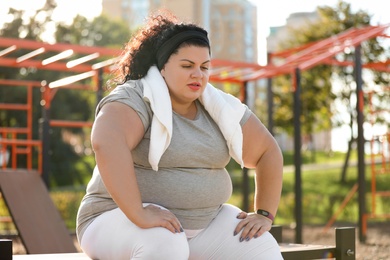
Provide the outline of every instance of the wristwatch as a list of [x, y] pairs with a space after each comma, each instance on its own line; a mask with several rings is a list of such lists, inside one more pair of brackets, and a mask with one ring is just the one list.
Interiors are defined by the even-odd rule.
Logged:
[[267, 211], [262, 209], [258, 209], [256, 212], [256, 214], [258, 214], [264, 216], [268, 218], [273, 222], [274, 221], [274, 217], [271, 213]]

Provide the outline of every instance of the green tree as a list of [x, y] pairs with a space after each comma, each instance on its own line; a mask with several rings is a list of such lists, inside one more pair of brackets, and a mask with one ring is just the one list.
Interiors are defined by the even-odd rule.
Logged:
[[[353, 69], [349, 66], [339, 66], [319, 65], [309, 70], [302, 72], [301, 85], [301, 98], [302, 102], [301, 106], [302, 116], [301, 118], [303, 135], [310, 141], [313, 133], [323, 130], [330, 130], [332, 127], [347, 123], [350, 123], [352, 132], [352, 123], [355, 119], [355, 103], [351, 103], [351, 97], [355, 94], [354, 73]], [[309, 23], [305, 26], [298, 29], [291, 29], [290, 33], [291, 37], [288, 41], [283, 42], [280, 49], [288, 49], [331, 37], [337, 34], [354, 27], [360, 27], [369, 25], [371, 20], [371, 16], [365, 12], [360, 10], [355, 13], [352, 12], [350, 4], [340, 0], [335, 7], [324, 6], [316, 8], [320, 18], [317, 22]], [[291, 134], [293, 130], [293, 115], [291, 109], [292, 105], [291, 80], [288, 76], [278, 77], [275, 81], [275, 100], [276, 108], [275, 117], [276, 125]], [[372, 39], [362, 43], [362, 55], [363, 63], [376, 61], [380, 61], [385, 55], [385, 50], [377, 39]], [[347, 107], [351, 114], [350, 122], [344, 122], [343, 120], [338, 120], [335, 104], [335, 99], [339, 100]], [[389, 76], [382, 72], [373, 72], [375, 84], [388, 84], [389, 80]], [[339, 61], [353, 61], [354, 58], [353, 49], [337, 55], [336, 58]], [[333, 88], [332, 83], [335, 79], [341, 83], [342, 88], [337, 91]]]
[[56, 4], [55, 0], [46, 0], [45, 4], [41, 8], [34, 10], [34, 13], [28, 17], [25, 16], [26, 12], [22, 10], [18, 10], [13, 8], [10, 8], [8, 13], [13, 17], [12, 21], [4, 24], [0, 31], [0, 35], [5, 37], [18, 38], [28, 39], [42, 41], [42, 37], [50, 23], [54, 23], [51, 17], [57, 5]]
[[99, 16], [89, 22], [85, 17], [77, 15], [74, 19], [71, 25], [59, 24], [56, 31], [55, 36], [57, 42], [61, 42], [89, 46], [100, 46], [116, 48], [121, 48], [129, 39], [131, 35], [131, 32], [128, 25], [122, 20], [113, 20], [104, 15]]
[[[110, 20], [104, 16], [100, 16], [90, 21], [81, 16], [77, 16], [70, 25], [60, 22], [55, 22], [52, 18], [52, 14], [56, 6], [54, 0], [47, 0], [44, 6], [38, 10], [26, 20], [24, 11], [12, 9], [8, 11], [14, 18], [11, 22], [4, 24], [0, 31], [0, 36], [5, 37], [27, 39], [38, 41], [43, 41], [46, 27], [55, 25], [57, 30], [53, 36], [55, 42], [66, 43], [89, 46], [102, 46], [119, 48], [130, 38], [130, 31], [124, 22]], [[50, 133], [50, 172], [51, 184], [55, 186], [61, 186], [79, 184], [85, 184], [84, 172], [92, 173], [91, 164], [84, 163], [86, 155], [79, 148], [80, 144], [88, 146], [89, 129], [72, 128], [68, 129], [53, 127]], [[93, 121], [96, 103], [96, 96], [94, 92], [68, 89], [59, 89], [53, 99], [50, 113], [51, 119]], [[0, 78], [44, 81], [51, 82], [69, 76], [69, 73], [40, 70], [33, 68], [1, 68]], [[14, 127], [25, 125], [26, 119], [24, 114], [16, 111], [9, 110], [0, 112], [0, 126], [9, 127]], [[25, 103], [25, 95], [22, 95], [24, 88], [18, 88], [0, 87], [0, 102], [15, 103]], [[34, 92], [34, 117], [33, 122], [38, 122], [42, 115], [40, 107], [41, 93], [37, 88]], [[39, 124], [34, 126], [34, 139], [40, 139], [39, 132]], [[15, 58], [29, 51], [24, 50], [11, 53]], [[44, 53], [39, 58], [43, 59], [54, 54], [52, 53]], [[75, 139], [79, 140], [76, 144], [70, 141]], [[89, 80], [85, 80], [84, 84], [89, 84]]]
[[[32, 15], [26, 18], [24, 11], [11, 8], [8, 10], [8, 14], [13, 17], [12, 21], [4, 24], [0, 29], [0, 37], [17, 38], [27, 39], [31, 40], [42, 41], [42, 35], [46, 27], [51, 20], [51, 16], [56, 5], [54, 0], [47, 0], [43, 6], [35, 11]], [[24, 67], [19, 69], [7, 67], [2, 67], [0, 71], [0, 79], [7, 79], [30, 80], [41, 80], [42, 77], [37, 76], [37, 70], [34, 68], [30, 68]], [[0, 103], [12, 103], [21, 104], [26, 103], [27, 92], [25, 87], [20, 86], [12, 87], [8, 87], [0, 86]], [[27, 125], [26, 120], [26, 114], [20, 111], [10, 110], [2, 110], [0, 113], [0, 127], [24, 127]], [[38, 132], [39, 127], [37, 123], [40, 117], [40, 91], [37, 87], [33, 92], [33, 121], [34, 125], [33, 130], [33, 139], [39, 139]], [[8, 56], [13, 57], [19, 57], [29, 52], [25, 50], [16, 50]], [[26, 165], [25, 158], [20, 158], [18, 161], [18, 167]]]
[[[71, 24], [69, 25], [63, 23], [57, 24], [57, 29], [55, 33], [56, 42], [61, 42], [65, 43], [89, 46], [99, 46], [120, 48], [131, 36], [129, 28], [123, 21], [111, 20], [105, 16], [100, 16], [90, 21], [81, 16], [76, 16]], [[86, 91], [61, 89], [55, 97], [52, 104], [51, 112], [53, 118], [81, 121], [92, 121], [94, 117], [94, 111], [96, 103], [96, 94]], [[85, 180], [78, 174], [76, 169], [69, 164], [75, 165], [83, 156], [89, 156], [82, 153], [71, 157], [72, 163], [65, 162], [61, 159], [64, 153], [69, 154], [75, 153], [75, 146], [71, 149], [64, 147], [63, 143], [58, 142], [57, 144], [52, 146], [53, 161], [57, 163], [51, 165], [55, 182], [62, 185], [70, 185], [75, 183], [84, 184]], [[84, 141], [88, 144], [84, 148], [89, 149], [88, 142], [90, 129], [78, 129], [53, 129], [52, 135], [55, 139], [63, 137], [65, 133], [71, 134], [79, 140], [78, 146], [84, 146]], [[84, 164], [86, 172], [92, 173], [91, 165]], [[88, 79], [85, 84], [91, 84]]]

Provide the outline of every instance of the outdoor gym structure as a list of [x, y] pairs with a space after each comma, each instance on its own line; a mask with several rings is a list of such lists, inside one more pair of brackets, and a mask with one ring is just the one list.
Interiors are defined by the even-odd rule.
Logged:
[[[50, 110], [51, 102], [59, 89], [68, 88], [94, 91], [97, 101], [103, 97], [103, 75], [112, 71], [120, 51], [115, 49], [64, 44], [54, 44], [18, 39], [0, 38], [0, 67], [18, 68], [31, 67], [41, 70], [72, 72], [72, 76], [66, 77], [53, 82], [39, 81], [23, 81], [11, 79], [0, 79], [0, 87], [25, 86], [27, 89], [27, 104], [16, 104], [0, 103], [0, 110], [19, 110], [27, 112], [27, 126], [18, 128], [0, 127], [0, 140], [1, 150], [4, 154], [9, 150], [10, 163], [1, 163], [3, 171], [18, 171], [16, 162], [18, 155], [25, 155], [27, 159], [26, 171], [36, 171], [41, 176], [45, 184], [48, 185], [50, 136], [49, 131], [51, 127], [90, 127], [93, 122], [79, 122], [54, 119], [50, 117]], [[364, 116], [363, 112], [364, 102], [364, 96], [362, 74], [363, 69], [390, 72], [390, 61], [362, 64], [361, 53], [361, 43], [370, 39], [378, 37], [390, 38], [386, 31], [390, 25], [379, 25], [360, 28], [352, 28], [330, 38], [308, 44], [292, 49], [276, 53], [269, 54], [269, 63], [266, 67], [255, 64], [216, 59], [212, 60], [213, 66], [211, 70], [210, 81], [215, 82], [234, 82], [241, 86], [241, 97], [243, 102], [247, 101], [247, 87], [248, 82], [267, 78], [268, 104], [268, 128], [273, 133], [273, 94], [272, 77], [289, 74], [292, 76], [291, 89], [294, 101], [293, 109], [294, 115], [295, 204], [296, 233], [295, 242], [302, 243], [302, 209], [301, 168], [302, 164], [301, 149], [300, 98], [301, 90], [301, 72], [322, 64], [337, 66], [353, 66], [355, 74], [357, 103], [356, 107], [358, 128], [358, 181], [357, 186], [359, 206], [359, 240], [364, 242], [366, 235], [366, 224], [367, 218], [379, 217], [374, 214], [367, 214], [365, 202], [365, 184], [364, 135], [363, 130]], [[41, 103], [42, 107], [41, 138], [37, 140], [32, 140], [32, 112], [33, 108], [32, 95], [33, 88], [40, 88], [42, 95]], [[336, 55], [353, 46], [355, 58], [353, 62], [340, 62], [336, 59]], [[244, 167], [243, 171], [244, 199], [244, 209], [248, 209], [248, 171]], [[16, 194], [5, 194], [3, 185], [6, 180], [1, 179], [0, 188], [9, 208], [11, 199], [6, 199]], [[389, 153], [383, 152], [383, 171], [389, 173], [389, 158], [385, 158]], [[376, 138], [389, 145], [389, 134]], [[38, 163], [35, 169], [32, 164], [35, 155]], [[92, 79], [90, 84], [80, 84], [86, 79]], [[383, 192], [377, 196], [390, 196], [390, 192]], [[14, 53], [21, 50], [25, 53], [19, 56]], [[390, 213], [380, 217], [390, 218]], [[273, 60], [278, 60], [277, 66], [273, 64]], [[18, 220], [13, 216], [17, 228]]]

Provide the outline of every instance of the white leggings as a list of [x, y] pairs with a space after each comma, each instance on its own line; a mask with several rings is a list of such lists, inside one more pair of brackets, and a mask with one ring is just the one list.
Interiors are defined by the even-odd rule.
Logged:
[[261, 236], [247, 241], [239, 242], [239, 235], [233, 236], [234, 230], [240, 219], [235, 218], [241, 210], [229, 204], [224, 204], [220, 212], [210, 225], [193, 238], [188, 240], [184, 232], [174, 234], [164, 228], [160, 227], [145, 229], [140, 228], [131, 222], [119, 208], [104, 213], [95, 219], [87, 228], [82, 238], [81, 245], [82, 250], [91, 258], [103, 260], [140, 259], [152, 260], [156, 259], [163, 260], [167, 259], [171, 260], [192, 259], [200, 260], [207, 259], [217, 260], [218, 259], [228, 260], [229, 259], [236, 260], [240, 259], [275, 260], [283, 259], [281, 255], [279, 247], [276, 241], [268, 231]]

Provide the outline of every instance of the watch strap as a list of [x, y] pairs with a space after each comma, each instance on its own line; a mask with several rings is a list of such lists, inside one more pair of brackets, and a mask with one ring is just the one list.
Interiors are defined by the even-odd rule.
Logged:
[[264, 216], [268, 218], [273, 222], [274, 221], [274, 217], [271, 213], [267, 211], [262, 209], [258, 209], [256, 212], [256, 214], [258, 214]]

